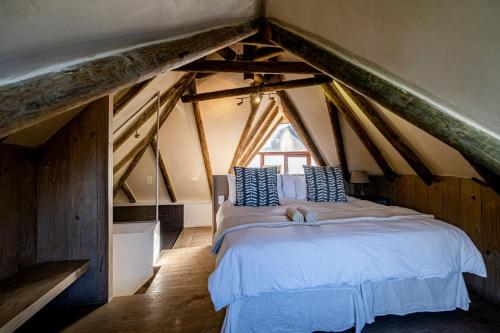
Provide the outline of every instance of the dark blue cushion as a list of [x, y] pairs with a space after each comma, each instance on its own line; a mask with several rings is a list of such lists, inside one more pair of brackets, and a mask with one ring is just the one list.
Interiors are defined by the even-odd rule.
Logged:
[[279, 205], [277, 184], [277, 167], [255, 168], [234, 167], [236, 183], [236, 199], [235, 206], [275, 206]]
[[335, 167], [329, 166], [304, 166], [304, 170], [306, 182], [307, 194], [307, 200], [317, 202], [345, 202], [347, 201], [341, 168], [339, 166]]

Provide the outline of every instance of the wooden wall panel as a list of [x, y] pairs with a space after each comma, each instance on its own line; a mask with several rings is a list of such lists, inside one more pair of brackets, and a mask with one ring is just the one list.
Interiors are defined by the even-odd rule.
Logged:
[[494, 301], [500, 302], [500, 197], [491, 188], [483, 186], [473, 180], [453, 177], [441, 177], [429, 187], [414, 175], [404, 175], [391, 182], [380, 176], [371, 178], [372, 182], [365, 187], [365, 192], [389, 197], [391, 204], [404, 206], [426, 213], [432, 214], [437, 218], [463, 229], [469, 236], [481, 252], [487, 267], [488, 275], [486, 279], [465, 273], [466, 281], [470, 287]]
[[111, 101], [107, 96], [89, 104], [86, 109], [73, 119], [40, 148], [40, 160], [37, 173], [38, 219], [38, 262], [65, 260], [90, 259], [89, 271], [78, 281], [59, 296], [58, 303], [64, 305], [104, 302], [108, 300], [109, 234], [109, 222], [111, 217], [109, 211], [109, 170], [110, 134], [109, 127], [111, 111]]
[[30, 149], [8, 145], [0, 145], [0, 281], [5, 279], [36, 263], [36, 202], [35, 179], [36, 173], [34, 151]]

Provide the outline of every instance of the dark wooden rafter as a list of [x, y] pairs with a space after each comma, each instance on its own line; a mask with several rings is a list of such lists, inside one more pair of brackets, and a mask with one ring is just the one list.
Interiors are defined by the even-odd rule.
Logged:
[[250, 137], [240, 158], [236, 165], [244, 166], [248, 164], [252, 153], [255, 148], [260, 142], [271, 126], [274, 120], [278, 117], [279, 113], [279, 108], [273, 108], [271, 112], [265, 116], [265, 120], [257, 129], [255, 136]]
[[256, 34], [239, 41], [238, 43], [245, 45], [251, 45], [261, 47], [276, 47], [276, 44], [273, 43], [267, 39], [263, 37], [261, 33]]
[[[200, 106], [198, 102], [193, 102], [192, 104], [195, 120], [198, 136], [204, 164], [207, 180], [209, 187], [209, 192], [212, 193], [213, 184], [212, 183], [212, 169], [209, 155], [208, 146], [206, 138]], [[190, 86], [190, 93], [195, 94], [197, 93], [196, 84], [193, 80]]]
[[340, 121], [340, 117], [338, 108], [330, 101], [326, 95], [325, 96], [326, 102], [328, 110], [336, 148], [338, 158], [342, 169], [343, 177], [346, 182], [350, 182], [350, 173], [344, 147], [344, 143], [342, 131]]
[[[166, 187], [167, 193], [171, 201], [175, 203], [177, 200], [175, 193], [169, 174], [167, 170], [166, 164], [160, 149], [157, 151], [159, 152], [158, 159], [158, 167], [162, 178]], [[154, 138], [150, 145], [154, 153], [154, 154], [156, 158], [157, 146], [156, 139]]]
[[247, 87], [223, 90], [199, 94], [193, 95], [186, 95], [182, 96], [182, 101], [186, 103], [188, 102], [210, 100], [244, 95], [255, 94], [278, 91], [289, 89], [311, 86], [323, 84], [331, 81], [330, 77], [325, 77], [321, 76], [321, 77], [293, 80], [266, 84]]
[[238, 54], [229, 46], [227, 47], [222, 49], [216, 52], [224, 59], [227, 60], [236, 60], [238, 56]]
[[254, 148], [251, 152], [247, 160], [241, 165], [248, 165], [261, 150], [265, 144], [276, 130], [279, 125], [283, 122], [284, 118], [282, 115], [277, 117], [277, 121], [273, 122], [275, 123], [270, 126], [270, 128], [260, 141]]
[[352, 61], [353, 56], [338, 48], [334, 51], [333, 46], [327, 46], [323, 43], [315, 41], [315, 37], [289, 25], [281, 23], [275, 20], [270, 19], [266, 21], [265, 36], [275, 44], [300, 57], [316, 68], [368, 98], [376, 102], [426, 132], [454, 148], [465, 156], [495, 173], [500, 175], [500, 141], [488, 133], [453, 116], [433, 103], [379, 76], [368, 71]]
[[[251, 45], [243, 45], [243, 53], [241, 56], [241, 60], [248, 61], [253, 59], [254, 58], [254, 54], [256, 50], [256, 47]], [[244, 72], [243, 75], [243, 80], [248, 83], [253, 83], [254, 81], [254, 77], [253, 73], [249, 72]]]
[[[341, 88], [375, 126], [387, 140], [399, 153], [422, 180], [426, 185], [431, 185], [435, 179], [435, 177], [430, 169], [406, 140], [393, 129], [384, 118], [365, 97], [347, 88], [343, 89]], [[340, 96], [341, 94], [338, 86], [331, 84]]]
[[398, 175], [393, 170], [382, 153], [373, 142], [358, 118], [354, 112], [347, 103], [343, 100], [342, 96], [337, 95], [337, 92], [329, 84], [322, 86], [328, 99], [341, 111], [352, 128], [384, 174], [387, 179], [393, 181]]
[[276, 57], [284, 53], [285, 52], [283, 49], [275, 47], [263, 47], [258, 49], [254, 52], [253, 59], [255, 61], [261, 61]]
[[496, 194], [500, 196], [500, 176], [496, 174], [490, 170], [475, 162], [464, 157], [484, 180], [487, 186], [491, 187], [495, 192]]
[[[150, 104], [113, 142], [113, 151], [116, 151], [130, 138], [149, 120], [156, 114], [157, 106], [156, 99], [150, 103]], [[171, 99], [178, 100], [183, 92], [184, 92], [192, 80], [192, 75], [183, 75], [175, 84], [164, 92], [164, 93], [160, 95], [160, 108], [163, 108], [167, 102]], [[170, 106], [171, 104], [167, 104]]]
[[124, 182], [122, 186], [122, 189], [125, 194], [127, 197], [130, 203], [136, 203], [137, 200], [136, 200], [135, 196], [130, 188], [127, 183], [128, 182]]
[[277, 94], [280, 98], [282, 109], [283, 107], [283, 112], [288, 119], [295, 130], [301, 139], [303, 143], [307, 148], [317, 163], [322, 166], [327, 165], [327, 161], [323, 156], [309, 132], [298, 110], [293, 102], [289, 96], [286, 91], [278, 91]]
[[241, 134], [236, 148], [227, 173], [231, 173], [233, 169], [241, 155], [243, 151], [248, 137], [258, 110], [261, 100], [257, 104], [252, 98], [250, 101], [250, 108], [248, 116]]
[[259, 18], [241, 24], [213, 29], [186, 37], [147, 45], [78, 64], [72, 66], [60, 71], [47, 73], [9, 84], [0, 87], [0, 138], [7, 136], [17, 131], [100, 97], [107, 95], [123, 87], [149, 79], [167, 70], [178, 67], [198, 59], [241, 40], [256, 33], [259, 27]]
[[202, 73], [215, 73], [219, 72], [242, 73], [260, 73], [283, 74], [320, 74], [321, 72], [304, 62], [275, 62], [253, 61], [236, 61], [214, 60], [202, 60], [200, 61], [196, 61], [179, 68], [175, 69], [175, 71], [182, 71]]
[[[156, 134], [156, 127], [152, 127], [149, 131], [144, 138], [129, 151], [113, 168], [114, 172], [118, 171], [120, 169], [136, 156], [136, 154], [144, 153], [143, 148], [148, 146], [154, 138]], [[160, 128], [169, 116], [180, 98], [182, 91], [180, 93], [174, 96], [168, 100], [164, 107], [160, 112]], [[194, 72], [187, 75], [184, 90], [188, 87], [192, 80], [193, 80], [195, 76]]]
[[126, 92], [118, 97], [114, 99], [113, 108], [113, 115], [116, 116], [137, 96], [148, 86], [153, 79], [150, 79], [143, 81], [136, 84], [131, 87], [127, 88]]

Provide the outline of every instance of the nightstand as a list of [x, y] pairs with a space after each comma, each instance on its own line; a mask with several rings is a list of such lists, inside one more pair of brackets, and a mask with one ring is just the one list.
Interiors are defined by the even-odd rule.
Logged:
[[356, 195], [358, 196], [354, 196], [359, 199], [364, 200], [370, 201], [375, 203], [385, 205], [389, 205], [389, 198], [381, 196], [375, 195]]

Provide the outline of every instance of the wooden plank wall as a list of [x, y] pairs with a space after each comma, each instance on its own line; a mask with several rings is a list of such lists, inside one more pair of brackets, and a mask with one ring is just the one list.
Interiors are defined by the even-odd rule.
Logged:
[[0, 281], [1, 281], [36, 263], [36, 189], [35, 177], [36, 175], [34, 151], [31, 149], [8, 145], [0, 145]]
[[60, 305], [70, 305], [106, 302], [108, 298], [109, 242], [109, 226], [111, 215], [109, 211], [110, 167], [110, 122], [112, 109], [110, 97], [104, 97], [91, 103], [77, 116], [55, 134], [49, 141], [39, 148], [40, 159], [37, 168], [37, 214], [38, 228], [37, 245], [39, 262], [65, 260], [90, 259], [89, 271], [78, 281], [59, 296], [56, 303]]
[[485, 279], [470, 275], [466, 275], [466, 281], [470, 287], [494, 301], [500, 304], [500, 197], [490, 188], [482, 185], [470, 179], [451, 177], [440, 177], [439, 182], [434, 182], [431, 186], [427, 186], [421, 179], [413, 175], [403, 175], [391, 183], [383, 177], [371, 177], [371, 183], [364, 187], [367, 194], [375, 194], [389, 197], [392, 205], [399, 205], [414, 209], [424, 213], [432, 214], [437, 218], [461, 228], [469, 235], [481, 252], [487, 267], [488, 277]]

